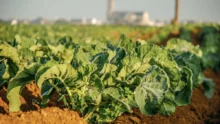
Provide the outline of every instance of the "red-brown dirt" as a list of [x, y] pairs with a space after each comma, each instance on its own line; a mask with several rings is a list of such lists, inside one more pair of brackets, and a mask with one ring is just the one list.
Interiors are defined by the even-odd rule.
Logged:
[[173, 38], [178, 38], [180, 34], [178, 33], [180, 33], [179, 30], [175, 30], [173, 31], [169, 34], [167, 38], [162, 41], [158, 43], [157, 44], [157, 45], [162, 46], [166, 46], [167, 42], [168, 41]]
[[4, 86], [0, 91], [0, 124], [86, 124], [82, 117], [81, 119], [77, 112], [66, 109], [68, 108], [63, 108], [63, 104], [58, 102], [56, 102], [56, 93], [52, 98], [52, 100], [48, 103], [47, 108], [43, 109], [41, 109], [38, 105], [33, 102], [33, 99], [39, 102], [40, 102], [40, 91], [35, 84], [27, 84], [22, 93], [21, 101], [22, 103], [21, 107], [21, 111], [14, 113], [9, 113], [8, 108], [8, 101], [6, 97], [6, 89]]
[[3, 124], [71, 124], [86, 124], [86, 123], [83, 119], [79, 117], [78, 113], [74, 112], [75, 111], [70, 111], [67, 109], [61, 109], [57, 107], [49, 107], [51, 108], [47, 108], [35, 111], [23, 112], [12, 113], [5, 115], [0, 114], [0, 123]]

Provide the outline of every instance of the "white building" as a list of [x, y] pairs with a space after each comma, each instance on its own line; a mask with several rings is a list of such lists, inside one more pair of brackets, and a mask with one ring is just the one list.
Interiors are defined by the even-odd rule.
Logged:
[[104, 23], [102, 21], [97, 19], [98, 18], [83, 18], [81, 19], [72, 19], [70, 22], [73, 24], [78, 24], [87, 25], [85, 24], [92, 25], [100, 25]]
[[149, 15], [148, 13], [144, 11], [142, 12], [137, 12], [121, 11], [116, 11], [114, 10], [115, 2], [114, 0], [108, 0], [108, 9], [107, 14], [108, 22], [111, 24], [123, 24], [140, 25], [153, 25], [153, 21], [150, 20]]
[[14, 19], [11, 21], [11, 25], [17, 25], [18, 23], [19, 22], [15, 19]]

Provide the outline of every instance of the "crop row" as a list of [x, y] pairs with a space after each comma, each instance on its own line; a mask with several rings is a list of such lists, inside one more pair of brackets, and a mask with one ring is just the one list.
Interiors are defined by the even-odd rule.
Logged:
[[89, 122], [110, 122], [125, 112], [131, 112], [131, 109], [138, 108], [144, 115], [153, 115], [158, 113], [167, 116], [175, 112], [177, 106], [182, 106], [190, 104], [193, 88], [203, 85], [205, 90], [205, 96], [212, 98], [214, 87], [213, 81], [207, 79], [203, 76], [201, 67], [202, 53], [201, 49], [184, 40], [176, 39], [170, 39], [165, 47], [161, 47], [142, 40], [133, 41], [124, 35], [121, 36], [118, 42], [114, 44], [106, 43], [74, 43], [67, 36], [57, 42], [52, 43], [40, 38], [32, 40], [22, 40], [18, 34], [12, 42], [5, 41], [1, 41], [0, 46], [0, 86], [8, 84], [7, 93], [7, 97], [9, 101], [9, 108], [11, 112], [19, 111], [21, 103], [19, 98], [23, 88], [28, 83], [36, 83], [40, 89], [42, 101], [38, 106], [45, 107], [52, 95], [56, 92], [58, 93], [57, 101], [63, 101], [64, 105], [71, 109], [79, 111], [84, 118]]

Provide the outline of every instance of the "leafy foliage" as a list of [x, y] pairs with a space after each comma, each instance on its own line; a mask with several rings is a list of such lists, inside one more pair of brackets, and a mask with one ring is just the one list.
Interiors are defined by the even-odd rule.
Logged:
[[37, 64], [34, 63], [30, 65], [22, 70], [19, 71], [9, 82], [7, 90], [7, 97], [9, 101], [9, 111], [14, 112], [19, 111], [20, 109], [21, 102], [20, 101], [20, 94], [22, 90], [25, 85], [25, 84], [30, 83], [32, 82], [30, 81], [34, 81], [34, 79], [36, 72], [40, 66], [41, 65]]
[[[191, 73], [193, 73], [192, 78], [193, 87], [197, 87], [202, 84], [203, 84], [205, 91], [205, 96], [207, 96], [207, 98], [211, 98], [212, 95], [213, 97], [214, 91], [214, 83], [211, 79], [205, 78], [203, 74], [200, 72], [202, 71], [201, 66], [202, 61], [203, 57], [201, 53], [202, 53], [198, 46], [194, 46], [186, 41], [184, 40], [174, 39], [170, 39], [167, 44], [166, 49], [172, 50], [174, 57], [176, 61], [180, 66], [182, 68], [187, 68], [191, 70]], [[183, 46], [185, 47], [180, 47]]]
[[[175, 112], [176, 107], [189, 104], [191, 100], [193, 88], [200, 85], [200, 81], [201, 69], [200, 65], [201, 49], [181, 40], [173, 40], [168, 43], [167, 47], [163, 48], [151, 43], [140, 41], [134, 42], [123, 34], [116, 45], [109, 44], [95, 43], [82, 44], [73, 43], [71, 37], [60, 38], [59, 42], [53, 43], [48, 42], [44, 39], [38, 38], [27, 43], [17, 35], [12, 43], [3, 42], [0, 46], [0, 66], [3, 70], [0, 71], [1, 80], [5, 80], [9, 81], [7, 96], [9, 100], [10, 111], [18, 111], [21, 104], [19, 99], [22, 88], [28, 83], [35, 82], [41, 91], [42, 102], [40, 103], [41, 107], [45, 107], [52, 95], [56, 92], [58, 93], [58, 101], [62, 100], [65, 106], [80, 112], [88, 122], [110, 122], [125, 112], [130, 112], [132, 108], [137, 107], [144, 115], [153, 115], [159, 113], [166, 116]], [[17, 67], [13, 74], [4, 79], [4, 75], [13, 67]], [[211, 97], [213, 86], [207, 85], [206, 96]], [[15, 50], [17, 54], [4, 54], [5, 48]], [[177, 45], [187, 45], [183, 48]], [[12, 63], [7, 63], [9, 61]]]
[[19, 69], [20, 59], [19, 60], [19, 55], [17, 53], [17, 49], [11, 46], [7, 43], [2, 41], [0, 41], [0, 69], [1, 67], [0, 76], [0, 86], [4, 84], [4, 83], [8, 81], [13, 77], [15, 76]]
[[211, 68], [217, 70], [219, 70], [220, 68], [220, 37], [219, 30], [213, 27], [204, 27], [199, 35], [199, 39], [201, 43], [200, 42], [201, 49], [203, 52], [202, 63], [204, 68]]

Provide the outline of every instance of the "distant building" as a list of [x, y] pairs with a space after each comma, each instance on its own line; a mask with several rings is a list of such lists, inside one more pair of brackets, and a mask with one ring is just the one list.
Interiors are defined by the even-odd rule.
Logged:
[[70, 21], [72, 25], [73, 24], [80, 24], [87, 25], [85, 24], [94, 25], [100, 25], [104, 23], [102, 21], [97, 19], [98, 18], [83, 18], [81, 19], [73, 19]]
[[11, 25], [17, 25], [18, 23], [19, 22], [15, 19], [14, 19], [12, 20], [11, 21]]
[[19, 20], [18, 24], [19, 23], [20, 24], [30, 24], [30, 21], [27, 19], [23, 19], [25, 20]]
[[137, 12], [121, 11], [115, 11], [114, 9], [115, 5], [115, 1], [113, 0], [108, 0], [108, 4], [107, 17], [109, 23], [112, 24], [123, 24], [140, 25], [153, 25], [153, 21], [150, 20], [149, 15], [148, 13], [144, 11], [142, 12]]
[[89, 19], [84, 19], [84, 24], [96, 25], [100, 25], [104, 23], [102, 21], [97, 19], [98, 18], [87, 18]]
[[38, 18], [37, 18], [31, 21], [32, 24], [45, 24], [46, 22], [46, 20], [44, 18], [40, 17]]

